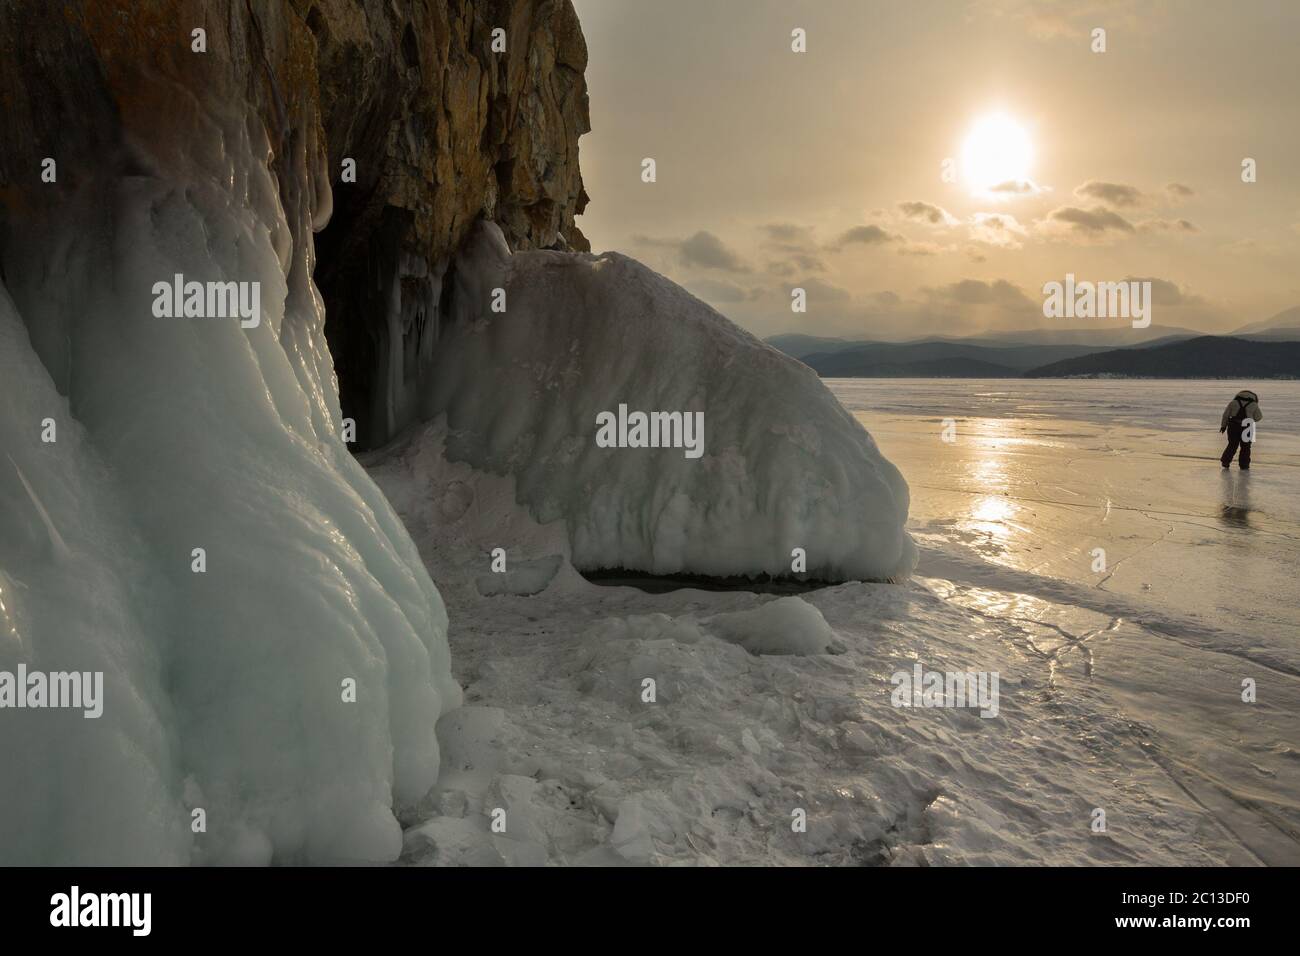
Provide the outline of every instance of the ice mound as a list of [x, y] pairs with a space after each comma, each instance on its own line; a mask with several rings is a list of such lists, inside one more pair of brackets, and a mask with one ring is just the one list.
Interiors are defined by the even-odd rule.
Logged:
[[[426, 415], [447, 414], [449, 458], [517, 479], [517, 494], [541, 523], [566, 520], [575, 566], [582, 570], [609, 568], [714, 575], [791, 574], [793, 549], [804, 549], [808, 576], [829, 579], [889, 579], [908, 574], [915, 562], [915, 548], [904, 530], [909, 491], [897, 469], [882, 457], [871, 438], [807, 367], [768, 347], [662, 276], [625, 256], [534, 251], [511, 254], [498, 228], [485, 222], [471, 238], [452, 269], [451, 312], [440, 334]], [[692, 458], [684, 448], [597, 447], [597, 415], [618, 413], [621, 404], [632, 410], [703, 414], [703, 455]], [[505, 290], [505, 312], [492, 311], [496, 288]]]
[[796, 596], [787, 596], [749, 610], [720, 614], [705, 621], [704, 626], [715, 635], [739, 645], [754, 655], [810, 655], [827, 653], [835, 634], [817, 608]]
[[[571, 567], [568, 538], [562, 521], [541, 525], [516, 500], [515, 478], [477, 470], [464, 462], [450, 462], [444, 453], [448, 434], [443, 418], [410, 430], [388, 445], [359, 457], [412, 536], [445, 599], [465, 601], [455, 614], [461, 624], [482, 614], [475, 597], [493, 600], [508, 596], [532, 596], [549, 588], [582, 589], [591, 586]], [[494, 552], [504, 555], [504, 571], [494, 558]]]
[[[395, 811], [417, 802], [436, 781], [439, 765], [435, 721], [461, 698], [450, 671], [444, 606], [401, 522], [343, 443], [337, 389], [312, 274], [311, 232], [328, 218], [328, 184], [315, 165], [321, 153], [309, 134], [286, 141], [289, 187], [272, 174], [266, 132], [231, 100], [230, 115], [216, 115], [176, 90], [175, 140], [133, 144], [129, 169], [109, 155], [43, 217], [3, 236], [0, 260], [12, 300], [0, 293], [0, 445], [12, 460], [0, 458], [0, 665], [105, 671], [104, 716], [97, 722], [50, 711], [0, 715], [0, 863], [277, 862], [395, 859], [402, 843]], [[158, 317], [154, 287], [178, 274], [192, 281], [260, 282], [260, 320]], [[37, 440], [45, 417], [57, 420], [57, 442]], [[206, 832], [191, 832], [195, 807], [206, 812]], [[195, 548], [203, 548], [206, 571], [194, 572]]]
[[555, 554], [536, 559], [515, 562], [510, 570], [499, 573], [488, 573], [477, 576], [476, 583], [479, 593], [485, 596], [508, 594], [520, 596], [530, 596], [545, 590], [557, 574], [564, 560], [562, 555]]

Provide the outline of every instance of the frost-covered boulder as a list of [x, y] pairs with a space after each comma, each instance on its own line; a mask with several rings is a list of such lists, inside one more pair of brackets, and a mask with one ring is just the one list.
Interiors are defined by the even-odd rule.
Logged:
[[[808, 576], [833, 580], [894, 578], [907, 574], [915, 564], [915, 548], [905, 530], [909, 491], [898, 470], [881, 455], [870, 435], [836, 400], [811, 369], [767, 346], [661, 275], [625, 256], [535, 251], [511, 254], [497, 227], [485, 222], [456, 261], [451, 298], [454, 315], [442, 329], [426, 414], [446, 413], [451, 432], [446, 449], [453, 459], [517, 478], [518, 495], [542, 523], [563, 517], [569, 526], [574, 564], [584, 570], [607, 568], [713, 575], [791, 574], [794, 548], [803, 549]], [[634, 412], [681, 414], [684, 425], [702, 420], [702, 446], [692, 447], [604, 447], [597, 441], [600, 425], [614, 420], [632, 444], [636, 438], [621, 424]], [[681, 428], [682, 445], [698, 436]]]

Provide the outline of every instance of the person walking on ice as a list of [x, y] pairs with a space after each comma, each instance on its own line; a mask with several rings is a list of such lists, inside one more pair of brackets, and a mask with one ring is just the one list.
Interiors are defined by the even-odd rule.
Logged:
[[[1228, 436], [1228, 444], [1220, 459], [1223, 468], [1229, 468], [1234, 455], [1240, 447], [1239, 467], [1243, 470], [1250, 469], [1252, 445], [1255, 439], [1254, 423], [1263, 420], [1257, 393], [1244, 388], [1229, 402], [1222, 415], [1220, 433], [1226, 432]], [[1246, 425], [1247, 418], [1252, 420], [1250, 426]]]

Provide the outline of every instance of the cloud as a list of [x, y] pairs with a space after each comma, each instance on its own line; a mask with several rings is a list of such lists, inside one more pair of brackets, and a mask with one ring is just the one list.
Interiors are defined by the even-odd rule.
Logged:
[[1167, 196], [1172, 203], [1178, 204], [1192, 198], [1196, 195], [1194, 190], [1190, 187], [1176, 182], [1170, 182], [1164, 188]]
[[1114, 207], [1131, 208], [1142, 204], [1145, 200], [1142, 192], [1135, 187], [1123, 184], [1090, 180], [1075, 188], [1074, 193], [1079, 199], [1098, 201]]
[[971, 240], [987, 245], [1012, 249], [1021, 248], [1020, 238], [1026, 236], [1026, 229], [1012, 216], [1004, 214], [979, 212], [974, 215], [970, 222]]
[[1174, 220], [1156, 218], [1138, 223], [1138, 229], [1143, 232], [1150, 232], [1197, 233], [1201, 230], [1191, 221], [1182, 218]]
[[767, 270], [769, 274], [777, 276], [789, 276], [801, 272], [826, 272], [825, 262], [817, 256], [806, 253], [791, 253], [788, 259], [780, 261], [768, 261]]
[[739, 257], [732, 251], [715, 235], [706, 231], [700, 231], [680, 243], [679, 252], [682, 262], [686, 265], [732, 272], [746, 272], [750, 271]]
[[1151, 282], [1151, 302], [1156, 305], [1169, 306], [1200, 305], [1205, 301], [1202, 297], [1185, 291], [1175, 282], [1157, 277], [1143, 277], [1127, 275], [1124, 281], [1133, 282]]
[[936, 243], [925, 241], [907, 241], [897, 249], [898, 255], [919, 256], [933, 256], [945, 251], [945, 247]]
[[1031, 299], [1015, 284], [1005, 279], [1000, 279], [989, 282], [976, 279], [964, 279], [945, 286], [925, 289], [926, 294], [935, 301], [964, 306], [996, 306], [1013, 309], [1037, 309], [1041, 307], [1039, 303]]
[[849, 244], [880, 245], [903, 240], [902, 236], [888, 232], [879, 226], [873, 224], [851, 228], [843, 233], [838, 240], [837, 248], [841, 248]]
[[1101, 238], [1113, 233], [1132, 233], [1136, 230], [1131, 222], [1111, 210], [1098, 206], [1087, 208], [1064, 206], [1049, 212], [1042, 231], [1048, 234], [1067, 235], [1081, 235], [1093, 238]]
[[[793, 326], [789, 318], [789, 287], [773, 287], [773, 301], [734, 306], [734, 310], [748, 310], [754, 324], [762, 327], [765, 334], [795, 330], [811, 334], [837, 335], [884, 340], [913, 340], [922, 336], [972, 334], [992, 329], [1007, 330], [1043, 326], [1041, 299], [1028, 297], [1020, 288], [1005, 280], [983, 281], [968, 279], [937, 288], [920, 290], [914, 298], [890, 290], [864, 291], [851, 296], [834, 286], [816, 286], [809, 280], [807, 317], [797, 317]], [[770, 308], [781, 299], [785, 304], [783, 309]]]
[[789, 276], [801, 272], [824, 272], [827, 267], [818, 254], [821, 250], [816, 240], [813, 228], [787, 222], [776, 222], [762, 225], [758, 228], [763, 237], [762, 246], [776, 251], [772, 254], [777, 257], [769, 260], [766, 268], [769, 274], [780, 276]]
[[1041, 41], [1068, 39], [1089, 36], [1091, 29], [1101, 23], [1113, 31], [1122, 31], [1130, 35], [1152, 27], [1148, 22], [1153, 19], [1147, 5], [1137, 5], [1134, 0], [1073, 0], [1068, 4], [1059, 3], [1054, 0], [972, 0], [971, 12], [1008, 17], [1023, 24], [1030, 36]]
[[994, 197], [1004, 199], [1035, 196], [1051, 190], [1047, 187], [1040, 186], [1031, 180], [1008, 180], [989, 187], [986, 191]]
[[[821, 306], [828, 305], [842, 305], [848, 303], [851, 299], [850, 293], [844, 289], [814, 277], [807, 277], [795, 285], [806, 290], [809, 312], [813, 311], [815, 305]], [[785, 294], [788, 300], [790, 290], [786, 289]]]
[[681, 265], [692, 268], [714, 269], [734, 273], [747, 273], [751, 270], [736, 253], [731, 250], [715, 235], [706, 231], [700, 231], [685, 239], [656, 238], [638, 234], [632, 237], [633, 241], [642, 246], [666, 249], [674, 253]]
[[956, 225], [958, 220], [941, 207], [927, 202], [914, 200], [900, 202], [896, 205], [905, 218], [938, 226], [949, 226]]
[[815, 245], [810, 228], [790, 223], [771, 223], [760, 227], [768, 242], [786, 247], [803, 248]]

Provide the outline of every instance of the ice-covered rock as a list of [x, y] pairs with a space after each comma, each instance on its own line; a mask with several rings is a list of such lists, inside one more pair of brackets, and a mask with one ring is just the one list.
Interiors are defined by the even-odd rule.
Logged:
[[654, 848], [641, 795], [636, 795], [623, 800], [619, 807], [615, 824], [610, 840], [612, 846], [619, 855], [629, 862], [641, 864], [649, 862], [653, 855]]
[[189, 859], [188, 820], [182, 806], [174, 710], [164, 688], [164, 651], [168, 597], [154, 554], [140, 533], [129, 505], [129, 489], [115, 476], [50, 380], [8, 295], [0, 283], [0, 672], [16, 675], [20, 665], [44, 672], [102, 672], [103, 715], [87, 720], [81, 710], [0, 709], [0, 863], [175, 864]]
[[[574, 564], [581, 569], [624, 568], [663, 574], [790, 575], [796, 549], [804, 550], [808, 576], [835, 580], [897, 578], [910, 572], [916, 550], [904, 530], [909, 491], [898, 470], [881, 455], [869, 434], [836, 400], [811, 370], [757, 340], [669, 280], [627, 257], [540, 251], [511, 253], [498, 228], [484, 222], [456, 260], [451, 294], [454, 316], [442, 328], [426, 414], [448, 416], [447, 455], [495, 473], [515, 475], [519, 499], [544, 523], [563, 517], [570, 531]], [[703, 448], [699, 458], [680, 447], [599, 447], [597, 417], [621, 408], [703, 415]]]
[[706, 629], [724, 639], [740, 645], [754, 655], [809, 655], [826, 653], [835, 635], [817, 608], [796, 596], [787, 596], [749, 610], [720, 614], [703, 622]]
[[[146, 177], [154, 172], [144, 156], [121, 156], [125, 132], [150, 140], [158, 128], [218, 102], [245, 103], [248, 122], [265, 127], [279, 172], [300, 160], [293, 141], [310, 135], [322, 148], [304, 158], [330, 175], [285, 187], [317, 193], [311, 226], [333, 225], [320, 236], [316, 280], [331, 317], [328, 334], [341, 379], [344, 409], [357, 422], [359, 447], [377, 447], [414, 419], [413, 397], [437, 334], [438, 275], [475, 220], [485, 214], [501, 224], [516, 247], [588, 249], [574, 219], [588, 202], [578, 163], [578, 138], [589, 129], [585, 41], [571, 0], [421, 0], [412, 4], [377, 0], [249, 3], [244, 0], [199, 0], [105, 4], [96, 0], [16, 0], [0, 4], [0, 90], [4, 91], [4, 135], [0, 142], [0, 205], [39, 220], [46, 203], [60, 203], [73, 183], [84, 183], [88, 170], [120, 164], [125, 175]], [[58, 182], [42, 181], [43, 159], [57, 159]], [[204, 50], [194, 50], [195, 29], [203, 29]], [[497, 28], [506, 30], [504, 51], [494, 43]], [[318, 190], [331, 180], [344, 188]]]
[[[428, 798], [441, 769], [435, 722], [461, 699], [450, 671], [444, 605], [400, 519], [345, 446], [336, 358], [368, 400], [363, 441], [376, 445], [416, 418], [445, 415], [452, 457], [492, 473], [494, 481], [448, 481], [431, 504], [448, 523], [482, 521], [485, 492], [509, 485], [540, 521], [537, 544], [567, 525], [572, 548], [530, 549], [500, 587], [521, 594], [573, 573], [569, 564], [717, 574], [787, 573], [793, 547], [806, 549], [809, 575], [889, 578], [911, 568], [906, 485], [810, 371], [768, 349], [663, 278], [623, 257], [511, 252], [496, 227], [481, 227], [465, 254], [450, 258], [475, 216], [496, 217], [517, 245], [583, 244], [572, 218], [585, 204], [575, 146], [586, 125], [583, 42], [569, 3], [433, 3], [427, 23], [380, 0], [298, 7], [218, 1], [205, 16], [209, 48], [200, 55], [188, 46], [190, 26], [149, 4], [114, 8], [77, 0], [57, 7], [29, 1], [0, 9], [0, 32], [26, 36], [0, 64], [7, 123], [0, 164], [0, 668], [104, 673], [103, 717], [38, 710], [0, 715], [0, 863], [248, 863], [394, 859], [404, 846], [398, 819]], [[702, 692], [687, 676], [698, 626], [690, 621], [638, 646], [593, 653], [583, 692], [621, 702], [654, 673], [667, 700]], [[595, 447], [595, 416], [620, 405], [704, 414], [704, 454]], [[174, 280], [258, 290], [256, 315], [167, 315], [156, 296]], [[535, 862], [540, 842], [483, 843], [479, 821], [430, 827], [423, 837], [480, 857]], [[483, 810], [487, 784], [460, 770], [437, 795], [446, 810]], [[312, 235], [333, 221], [322, 279], [335, 306], [329, 349]], [[539, 820], [561, 796], [544, 786], [500, 796]], [[505, 57], [487, 54], [483, 40], [493, 10], [517, 28]], [[339, 197], [332, 190], [345, 157], [356, 161], [358, 179]], [[59, 156], [55, 182], [37, 177], [48, 152]], [[505, 315], [488, 311], [497, 287], [509, 293]], [[723, 645], [724, 658], [740, 671], [744, 651]], [[46, 418], [57, 425], [57, 441], [41, 440]]]
[[503, 594], [527, 596], [543, 591], [555, 577], [560, 568], [563, 559], [561, 555], [556, 554], [534, 559], [514, 562], [510, 570], [499, 573], [488, 572], [477, 577], [476, 582], [479, 593], [488, 596]]
[[[395, 813], [417, 802], [436, 781], [440, 762], [434, 724], [461, 696], [451, 675], [443, 604], [402, 524], [341, 439], [341, 415], [319, 297], [312, 283], [311, 229], [322, 222], [330, 186], [313, 169], [318, 150], [310, 135], [290, 139], [283, 182], [272, 169], [266, 131], [233, 100], [216, 96], [129, 147], [138, 175], [121, 175], [121, 156], [83, 170], [76, 188], [37, 221], [7, 216], [0, 251], [7, 291], [0, 291], [1, 433], [8, 460], [0, 461], [0, 579], [9, 634], [0, 639], [0, 666], [105, 672], [103, 718], [44, 711], [0, 715], [0, 749], [8, 766], [0, 786], [0, 861], [10, 863], [394, 860], [403, 841]], [[194, 282], [258, 283], [261, 310], [252, 323], [225, 315], [160, 317], [155, 288], [179, 274]], [[58, 425], [56, 442], [40, 440], [46, 417]], [[190, 812], [203, 809], [205, 827], [194, 833]]]

